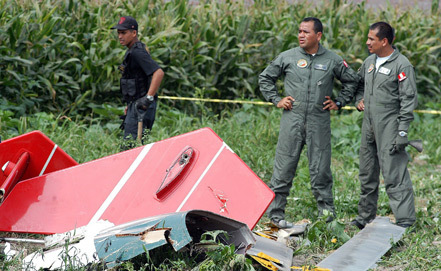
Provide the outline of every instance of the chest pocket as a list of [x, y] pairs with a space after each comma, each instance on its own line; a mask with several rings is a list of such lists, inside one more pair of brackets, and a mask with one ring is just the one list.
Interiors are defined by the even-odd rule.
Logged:
[[313, 79], [317, 82], [318, 86], [323, 85], [323, 83], [328, 83], [328, 82], [333, 76], [328, 75], [332, 72], [329, 63], [322, 64], [316, 63], [314, 64], [313, 65], [313, 69], [314, 77]]
[[304, 82], [308, 79], [310, 71], [309, 62], [306, 58], [295, 58], [293, 57], [288, 60], [290, 64], [285, 71], [285, 76], [286, 80], [293, 82], [299, 83], [303, 83]]
[[378, 92], [378, 97], [380, 100], [384, 99], [384, 101], [390, 101], [391, 99], [398, 98], [399, 95], [398, 90], [398, 82], [397, 75], [394, 74], [396, 73], [390, 73], [389, 75], [381, 74], [380, 73], [376, 75], [376, 80], [380, 82], [377, 86]]
[[[333, 79], [334, 77], [332, 73], [332, 68], [330, 64], [330, 63], [325, 62], [323, 63], [319, 62], [312, 65], [313, 72], [313, 81], [312, 83], [316, 85], [317, 89], [317, 103], [320, 104], [324, 102], [325, 96], [330, 96], [332, 95], [333, 83]], [[310, 90], [314, 92], [314, 89]]]

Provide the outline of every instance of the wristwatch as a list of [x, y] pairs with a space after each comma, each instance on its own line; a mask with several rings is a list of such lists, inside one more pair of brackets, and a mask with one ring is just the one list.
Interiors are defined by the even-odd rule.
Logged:
[[398, 135], [399, 133], [399, 136], [403, 137], [407, 136], [407, 132], [403, 131], [399, 131]]
[[148, 101], [153, 102], [154, 98], [154, 96], [147, 95], [146, 97]]
[[340, 111], [340, 108], [341, 110], [342, 105], [340, 101], [336, 101], [335, 103]]

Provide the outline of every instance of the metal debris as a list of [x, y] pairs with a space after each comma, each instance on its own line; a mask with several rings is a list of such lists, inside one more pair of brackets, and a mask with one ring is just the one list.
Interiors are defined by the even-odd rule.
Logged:
[[391, 247], [391, 242], [395, 243], [399, 241], [406, 229], [390, 223], [389, 218], [383, 217], [377, 217], [373, 222], [369, 224], [361, 231], [342, 246], [329, 256], [319, 263], [317, 265], [323, 268], [328, 268], [334, 271], [363, 271], [372, 268], [375, 264]]
[[302, 235], [306, 230], [307, 224], [302, 224], [300, 225], [295, 225], [291, 228], [285, 229], [280, 229], [278, 230], [278, 234], [277, 241], [286, 244], [288, 244], [293, 237], [296, 236]]
[[24, 243], [37, 244], [44, 245], [46, 241], [37, 239], [18, 238], [0, 237], [0, 238], [0, 242], [4, 242], [19, 243]]
[[192, 211], [180, 212], [161, 215], [138, 220], [110, 228], [105, 230], [95, 237], [95, 245], [98, 256], [105, 263], [107, 267], [112, 267], [143, 253], [147, 250], [151, 250], [158, 247], [169, 244], [177, 251], [183, 248], [191, 242], [195, 243], [199, 241], [202, 234], [209, 231], [224, 230], [230, 238], [223, 240], [227, 245], [234, 244], [236, 248], [236, 253], [245, 254], [246, 249], [256, 242], [252, 233], [244, 223], [215, 214], [207, 211], [197, 210]]
[[114, 224], [107, 221], [100, 220], [94, 223], [66, 233], [45, 237], [46, 248], [52, 247], [51, 249], [46, 251], [33, 253], [27, 256], [23, 261], [23, 270], [38, 270], [43, 269], [47, 270], [62, 269], [65, 263], [64, 258], [68, 257], [80, 265], [85, 265], [98, 260], [94, 245], [94, 236], [104, 229], [114, 226]]
[[293, 254], [293, 250], [284, 244], [280, 242], [275, 241], [271, 239], [263, 237], [260, 235], [255, 235], [256, 243], [247, 251], [247, 255], [249, 255], [254, 259], [260, 263], [265, 267], [270, 270], [284, 270], [288, 271], [291, 267]]
[[11, 244], [8, 242], [4, 243], [6, 244], [2, 244], [2, 253], [1, 251], [0, 255], [3, 254], [5, 258], [6, 261], [10, 261], [17, 253], [17, 251], [16, 251], [11, 248]]

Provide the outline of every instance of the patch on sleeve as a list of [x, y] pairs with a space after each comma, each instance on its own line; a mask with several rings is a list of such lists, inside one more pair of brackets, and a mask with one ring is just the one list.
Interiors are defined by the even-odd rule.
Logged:
[[343, 65], [347, 68], [348, 68], [348, 65], [346, 61], [344, 59], [343, 61]]
[[405, 73], [403, 72], [401, 72], [398, 76], [398, 78], [399, 82], [400, 82], [406, 79], [407, 78]]

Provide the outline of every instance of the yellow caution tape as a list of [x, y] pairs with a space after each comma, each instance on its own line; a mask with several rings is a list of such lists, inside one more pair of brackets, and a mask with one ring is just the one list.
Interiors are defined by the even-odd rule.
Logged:
[[270, 102], [256, 101], [234, 100], [218, 99], [203, 98], [183, 97], [162, 96], [161, 96], [157, 96], [161, 99], [179, 100], [196, 101], [205, 102], [224, 103], [246, 104], [263, 105], [274, 105]]
[[[431, 110], [414, 110], [415, 113], [432, 114], [441, 114], [441, 111]], [[356, 107], [352, 106], [345, 106], [343, 107], [342, 108], [342, 109], [347, 110], [356, 110]]]
[[352, 106], [345, 106], [341, 108], [344, 110], [356, 110], [356, 107]]
[[[159, 96], [160, 99], [178, 100], [189, 101], [205, 102], [222, 103], [244, 104], [263, 105], [269, 105], [267, 106], [273, 105], [273, 103], [260, 101], [235, 100], [221, 99], [200, 98], [188, 97], [184, 97], [164, 96]], [[433, 110], [415, 110], [413, 111], [417, 113], [430, 114], [440, 114], [441, 116], [441, 111]], [[355, 110], [357, 109], [353, 106], [345, 106], [341, 109], [348, 110]]]
[[441, 114], [441, 111], [431, 110], [414, 110], [414, 112], [426, 114]]

